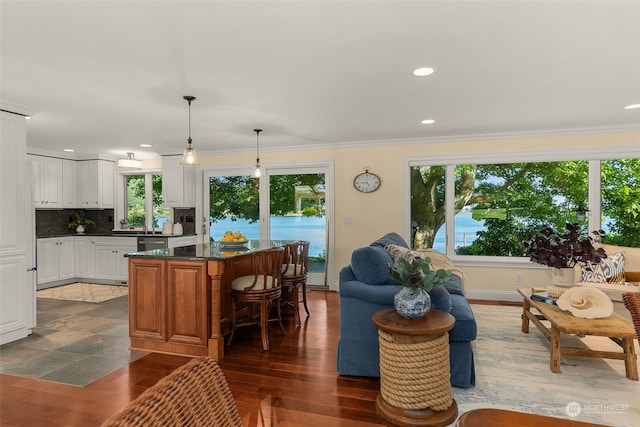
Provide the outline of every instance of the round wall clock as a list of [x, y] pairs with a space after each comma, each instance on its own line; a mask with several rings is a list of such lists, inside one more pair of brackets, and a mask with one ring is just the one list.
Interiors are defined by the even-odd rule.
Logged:
[[363, 173], [357, 174], [353, 181], [353, 184], [356, 190], [365, 193], [369, 193], [375, 191], [380, 187], [381, 181], [379, 177], [375, 174], [371, 173], [367, 168]]

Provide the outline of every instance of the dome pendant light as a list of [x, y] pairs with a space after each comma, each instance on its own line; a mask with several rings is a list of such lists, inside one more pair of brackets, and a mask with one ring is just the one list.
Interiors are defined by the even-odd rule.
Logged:
[[191, 102], [197, 98], [190, 96], [182, 96], [188, 102], [189, 114], [188, 141], [187, 139], [188, 144], [183, 153], [182, 157], [181, 164], [197, 164], [198, 160], [196, 152], [192, 147], [191, 128]]
[[116, 161], [116, 167], [120, 169], [142, 169], [142, 161], [135, 159], [135, 156], [133, 152], [127, 152], [127, 159], [120, 159]]
[[257, 178], [260, 178], [262, 173], [261, 168], [259, 157], [259, 133], [263, 130], [261, 129], [254, 129], [254, 132], [256, 132], [256, 163], [254, 172], [253, 176]]

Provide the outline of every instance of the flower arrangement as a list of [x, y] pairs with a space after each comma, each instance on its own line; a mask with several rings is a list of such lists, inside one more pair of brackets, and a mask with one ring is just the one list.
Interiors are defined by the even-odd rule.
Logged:
[[[587, 265], [600, 263], [601, 259], [608, 257], [602, 248], [596, 248], [593, 244], [595, 239], [590, 236], [585, 236], [581, 233], [580, 228], [577, 224], [567, 223], [566, 228], [566, 232], [560, 232], [555, 230], [549, 226], [544, 226], [534, 235], [530, 241], [524, 243], [532, 262], [548, 266], [554, 268], [571, 268], [579, 263]], [[605, 233], [601, 230], [592, 232], [597, 240]]]

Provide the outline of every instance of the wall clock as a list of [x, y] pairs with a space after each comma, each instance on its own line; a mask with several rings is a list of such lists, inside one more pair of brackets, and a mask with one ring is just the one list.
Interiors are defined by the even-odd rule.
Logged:
[[365, 169], [365, 171], [357, 175], [356, 176], [353, 181], [353, 184], [356, 190], [365, 193], [369, 193], [377, 190], [380, 186], [381, 182], [380, 178], [376, 174], [369, 172], [369, 169]]

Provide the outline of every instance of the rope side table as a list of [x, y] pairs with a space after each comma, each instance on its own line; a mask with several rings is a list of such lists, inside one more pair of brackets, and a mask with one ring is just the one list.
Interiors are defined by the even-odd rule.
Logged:
[[455, 321], [454, 317], [447, 313], [432, 309], [423, 319], [411, 320], [402, 318], [394, 308], [379, 311], [372, 316], [373, 323], [378, 327], [380, 352], [380, 390], [376, 402], [376, 408], [379, 416], [392, 425], [397, 426], [445, 426], [455, 421], [458, 411], [457, 405], [451, 394], [448, 331], [453, 328]]

